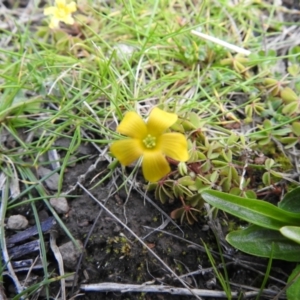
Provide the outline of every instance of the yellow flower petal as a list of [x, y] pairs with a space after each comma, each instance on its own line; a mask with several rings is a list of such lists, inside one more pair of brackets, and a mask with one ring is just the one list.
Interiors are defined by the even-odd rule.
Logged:
[[49, 27], [52, 29], [60, 27], [59, 26], [59, 19], [58, 19], [54, 17], [51, 19], [50, 25], [49, 23]]
[[68, 11], [71, 13], [76, 11], [77, 9], [76, 3], [72, 1], [73, 2], [70, 2], [67, 6]]
[[53, 7], [48, 7], [44, 9], [44, 15], [54, 15], [57, 9], [58, 8], [51, 6]]
[[157, 136], [161, 134], [162, 133], [176, 122], [178, 118], [176, 114], [166, 112], [156, 107], [150, 112], [149, 119], [147, 123], [148, 132], [152, 135]]
[[120, 161], [120, 163], [126, 166], [130, 165], [132, 163], [137, 160], [137, 159], [143, 155], [143, 151], [141, 147], [140, 141], [136, 139], [123, 139], [125, 140], [120, 140], [116, 141], [111, 145], [110, 150], [115, 157]]
[[169, 173], [171, 169], [166, 159], [160, 151], [145, 151], [144, 154], [143, 158], [142, 165], [143, 174], [145, 179], [151, 182], [155, 182], [159, 180]]
[[159, 138], [158, 142], [158, 146], [165, 155], [173, 159], [180, 161], [187, 161], [189, 157], [188, 152], [188, 148], [187, 141], [184, 135], [179, 133], [163, 133]]
[[70, 15], [65, 16], [62, 20], [65, 24], [69, 24], [70, 25], [74, 24], [74, 20], [72, 16]]
[[140, 116], [135, 112], [129, 112], [125, 114], [125, 115], [119, 126], [117, 127], [117, 131], [127, 136], [134, 138], [143, 139], [147, 134], [147, 129], [146, 125]]

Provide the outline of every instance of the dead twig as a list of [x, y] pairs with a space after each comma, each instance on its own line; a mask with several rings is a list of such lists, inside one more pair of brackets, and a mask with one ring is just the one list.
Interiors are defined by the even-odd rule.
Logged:
[[[92, 291], [95, 292], [116, 292], [125, 293], [129, 292], [156, 293], [166, 293], [174, 295], [180, 295], [189, 296], [196, 295], [200, 297], [211, 297], [222, 298], [227, 297], [226, 293], [222, 291], [218, 291], [199, 289], [195, 289], [179, 288], [170, 286], [160, 285], [149, 285], [141, 284], [143, 285], [129, 284], [125, 284], [106, 282], [108, 283], [88, 284], [84, 284], [80, 286], [81, 290], [88, 292]], [[257, 291], [251, 291], [243, 293], [243, 299], [257, 296], [261, 292], [258, 288]], [[265, 289], [262, 293], [266, 296], [272, 296], [277, 295], [275, 291], [269, 289]], [[231, 292], [231, 296], [234, 298], [238, 298], [240, 296], [240, 292]]]
[[64, 266], [62, 256], [58, 247], [56, 243], [56, 239], [55, 234], [56, 233], [52, 232], [50, 234], [50, 246], [53, 253], [57, 261], [59, 269], [60, 277], [61, 277], [60, 281], [61, 285], [61, 298], [62, 300], [66, 300], [66, 287], [64, 275], [65, 275], [64, 268]]
[[[15, 273], [7, 250], [4, 228], [5, 228], [4, 223], [4, 222], [6, 211], [8, 195], [9, 185], [9, 181], [8, 177], [5, 176], [2, 172], [1, 175], [0, 182], [3, 182], [2, 195], [2, 199], [0, 207], [0, 232], [1, 240], [0, 238], [2, 253], [3, 259], [5, 264], [6, 264], [9, 274], [10, 277], [13, 281], [15, 285], [18, 294], [22, 293], [23, 289], [23, 288], [18, 279], [18, 278]], [[25, 297], [21, 297], [22, 300]]]

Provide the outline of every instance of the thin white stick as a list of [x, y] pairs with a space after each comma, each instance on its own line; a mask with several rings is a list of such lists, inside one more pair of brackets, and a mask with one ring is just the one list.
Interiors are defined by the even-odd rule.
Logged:
[[[174, 295], [179, 295], [192, 296], [193, 294], [202, 297], [226, 298], [227, 296], [224, 291], [217, 291], [201, 289], [195, 289], [179, 288], [170, 286], [162, 285], [150, 285], [144, 284], [140, 285], [134, 284], [124, 284], [108, 282], [103, 283], [87, 284], [81, 284], [80, 289], [86, 292], [92, 291], [95, 292], [119, 292], [123, 293], [130, 292], [140, 292], [145, 293], [149, 292], [156, 293], [168, 293]], [[260, 291], [251, 291], [243, 293], [243, 299], [253, 297], [258, 295]], [[240, 292], [231, 292], [231, 297], [235, 298], [239, 297]], [[268, 290], [264, 290], [265, 294], [275, 295], [274, 291]]]
[[210, 41], [227, 48], [241, 54], [243, 54], [247, 56], [251, 54], [251, 51], [245, 49], [232, 44], [226, 42], [217, 38], [208, 35], [195, 30], [192, 30], [191, 33], [206, 40]]
[[61, 298], [62, 300], [66, 300], [66, 287], [64, 275], [65, 275], [64, 269], [64, 265], [62, 256], [60, 251], [56, 243], [56, 239], [55, 234], [50, 232], [50, 246], [53, 253], [57, 261], [59, 269], [59, 273], [61, 277], [60, 281], [61, 285]]

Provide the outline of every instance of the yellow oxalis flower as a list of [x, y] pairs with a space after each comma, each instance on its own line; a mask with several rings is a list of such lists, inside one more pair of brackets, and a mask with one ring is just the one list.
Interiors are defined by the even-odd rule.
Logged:
[[112, 153], [123, 165], [128, 166], [142, 156], [142, 168], [145, 179], [151, 182], [154, 182], [159, 180], [171, 171], [170, 167], [165, 157], [166, 156], [178, 161], [187, 161], [188, 159], [187, 140], [183, 134], [178, 133], [164, 132], [176, 122], [178, 118], [176, 114], [163, 111], [158, 108], [154, 108], [151, 112], [147, 123], [135, 112], [127, 112], [117, 129], [118, 132], [129, 137], [126, 139], [116, 141], [111, 145], [110, 149]]
[[65, 23], [70, 25], [74, 24], [74, 20], [71, 14], [77, 10], [76, 3], [72, 1], [68, 5], [65, 0], [55, 0], [55, 6], [52, 6], [44, 9], [44, 15], [51, 15], [51, 21], [49, 25], [50, 28], [55, 28], [59, 27], [59, 22], [61, 21]]

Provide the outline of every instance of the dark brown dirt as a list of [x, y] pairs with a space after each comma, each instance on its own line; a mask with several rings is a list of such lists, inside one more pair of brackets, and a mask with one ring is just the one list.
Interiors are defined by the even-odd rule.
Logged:
[[[67, 199], [71, 210], [66, 214], [60, 216], [74, 238], [86, 245], [81, 258], [76, 259], [73, 264], [65, 266], [65, 273], [77, 272], [77, 280], [67, 290], [69, 299], [77, 295], [76, 299], [197, 299], [193, 297], [176, 296], [167, 294], [115, 293], [103, 293], [89, 292], [84, 294], [80, 289], [81, 284], [109, 282], [128, 284], [141, 284], [148, 282], [159, 285], [182, 286], [174, 276], [117, 221], [106, 213], [101, 211], [99, 204], [82, 189], [76, 188], [73, 192], [73, 197]], [[114, 186], [108, 188], [112, 182], [107, 182], [105, 186], [99, 186], [90, 190], [91, 194], [119, 219], [123, 222], [137, 235], [178, 275], [196, 272], [183, 278], [192, 288], [215, 290], [223, 290], [216, 277], [211, 264], [203, 248], [204, 241], [213, 253], [216, 265], [221, 273], [224, 274], [219, 253], [214, 235], [207, 225], [207, 219], [203, 216], [199, 216], [199, 222], [191, 226], [187, 224], [175, 225], [170, 222], [161, 232], [152, 230], [161, 226], [166, 219], [151, 203], [147, 202], [134, 190], [127, 199], [126, 189], [119, 191], [114, 197], [108, 197]], [[224, 255], [229, 281], [236, 285], [232, 287], [232, 291], [248, 291], [244, 286], [260, 288], [266, 268], [267, 260], [252, 257], [235, 252], [223, 242], [222, 251]], [[75, 185], [80, 175], [85, 174], [90, 165], [94, 163], [94, 158], [82, 161], [65, 173], [65, 190]], [[280, 269], [273, 268], [271, 275], [285, 281], [293, 264], [275, 265], [277, 267], [283, 267], [284, 272]], [[97, 168], [86, 177], [82, 185], [88, 189], [92, 186], [89, 182], [98, 173], [105, 172], [107, 165], [102, 162]], [[49, 263], [48, 272], [59, 275], [57, 263], [52, 252], [49, 248], [46, 256]], [[55, 228], [58, 246], [68, 242], [69, 238], [57, 224]], [[4, 277], [4, 285], [7, 295], [12, 297], [14, 293], [13, 284], [8, 278]], [[168, 214], [174, 207], [168, 204], [162, 205], [156, 201], [152, 194], [147, 195], [164, 211]], [[275, 280], [269, 279], [266, 287], [275, 290], [284, 287]], [[60, 289], [59, 281], [50, 285], [50, 291], [53, 299]], [[32, 271], [31, 276], [38, 282], [44, 278], [41, 270]], [[40, 206], [40, 216], [44, 216], [50, 213], [45, 206]], [[45, 233], [45, 241], [49, 242], [49, 235]], [[45, 299], [42, 292], [37, 299]]]

